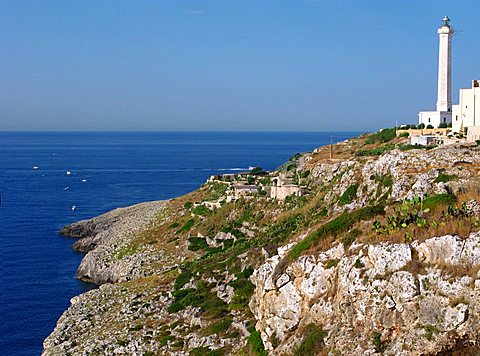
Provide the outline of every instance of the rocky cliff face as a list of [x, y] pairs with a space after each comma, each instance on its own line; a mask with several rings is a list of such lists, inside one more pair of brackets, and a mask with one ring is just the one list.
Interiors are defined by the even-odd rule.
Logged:
[[[74, 298], [52, 333], [44, 342], [44, 355], [85, 354], [208, 354], [311, 354], [349, 355], [366, 354], [417, 355], [437, 354], [479, 340], [480, 266], [480, 149], [475, 146], [454, 146], [425, 150], [405, 148], [403, 141], [395, 138], [377, 148], [364, 137], [342, 142], [335, 147], [336, 157], [332, 160], [324, 147], [302, 157], [302, 169], [293, 174], [298, 184], [305, 186], [306, 195], [278, 201], [257, 195], [230, 202], [225, 199], [225, 187], [218, 182], [208, 182], [197, 191], [167, 202], [150, 202], [121, 209], [65, 227], [62, 234], [79, 238], [73, 248], [87, 253], [78, 270], [78, 278], [100, 284], [100, 288]], [[472, 347], [470, 353], [480, 351]]]
[[451, 348], [460, 340], [476, 340], [480, 337], [478, 311], [480, 304], [480, 276], [477, 272], [480, 261], [480, 232], [463, 240], [455, 236], [434, 237], [421, 243], [415, 241], [410, 244], [381, 243], [373, 245], [355, 244], [346, 249], [342, 243], [316, 256], [305, 254], [286, 268], [285, 272], [276, 278], [274, 272], [285, 251], [270, 258], [254, 272], [251, 278], [256, 287], [250, 306], [257, 321], [256, 326], [268, 351], [273, 349], [272, 344], [276, 344], [275, 354], [292, 354], [303, 337], [302, 330], [310, 323], [321, 325], [326, 333], [324, 340], [326, 349], [333, 354], [337, 352], [352, 355], [382, 353], [393, 355], [410, 355], [433, 354]]

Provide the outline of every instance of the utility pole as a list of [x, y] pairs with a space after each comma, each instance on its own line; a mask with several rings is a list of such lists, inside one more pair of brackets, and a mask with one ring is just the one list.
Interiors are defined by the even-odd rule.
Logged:
[[331, 134], [330, 137], [330, 159], [333, 159], [333, 139]]

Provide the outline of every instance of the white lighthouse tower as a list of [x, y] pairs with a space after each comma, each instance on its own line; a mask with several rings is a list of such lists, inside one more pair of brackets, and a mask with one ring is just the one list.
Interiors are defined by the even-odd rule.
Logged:
[[452, 122], [452, 115], [451, 62], [452, 38], [454, 31], [450, 24], [450, 19], [446, 15], [443, 20], [443, 24], [438, 28], [439, 40], [439, 52], [438, 75], [438, 87], [436, 111], [424, 111], [419, 113], [419, 124], [430, 125], [434, 127], [438, 127], [442, 124], [448, 124]]

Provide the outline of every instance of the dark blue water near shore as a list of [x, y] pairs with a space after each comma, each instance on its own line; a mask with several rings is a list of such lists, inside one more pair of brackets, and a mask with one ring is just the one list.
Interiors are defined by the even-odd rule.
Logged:
[[57, 236], [62, 225], [100, 214], [114, 208], [144, 201], [171, 198], [194, 190], [213, 174], [227, 173], [233, 169], [245, 169], [250, 166], [260, 166], [266, 169], [274, 169], [296, 152], [309, 151], [316, 147], [330, 143], [330, 139], [338, 141], [354, 136], [355, 132], [331, 133], [321, 132], [299, 133], [260, 132], [254, 133], [235, 132], [223, 133], [0, 133], [0, 235], [2, 247], [0, 256], [1, 280], [0, 307], [1, 312], [0, 335], [0, 354], [5, 355], [39, 355], [42, 349], [42, 341], [53, 329], [58, 318], [69, 305], [70, 298], [93, 287], [75, 280], [75, 272], [83, 255], [71, 251], [72, 239]]

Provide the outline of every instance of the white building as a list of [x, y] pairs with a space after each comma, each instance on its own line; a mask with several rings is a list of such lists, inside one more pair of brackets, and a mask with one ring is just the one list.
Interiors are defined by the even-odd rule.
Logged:
[[[453, 105], [452, 112], [453, 115], [452, 120], [452, 132], [463, 132], [465, 128], [480, 126], [480, 80], [472, 80], [472, 89], [460, 89], [459, 94], [459, 105]], [[469, 133], [474, 129], [468, 129], [467, 132]]]
[[453, 29], [450, 25], [450, 19], [445, 15], [442, 26], [438, 29], [439, 39], [439, 52], [438, 75], [438, 87], [436, 111], [423, 111], [419, 113], [419, 124], [430, 125], [437, 127], [442, 123], [452, 123], [452, 117], [451, 72], [451, 57]]

